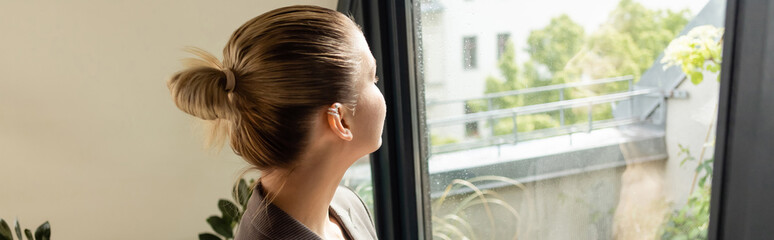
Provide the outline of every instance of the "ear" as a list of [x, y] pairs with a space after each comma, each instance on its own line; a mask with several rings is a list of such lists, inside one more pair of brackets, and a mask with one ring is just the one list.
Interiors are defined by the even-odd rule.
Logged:
[[354, 138], [349, 128], [344, 126], [341, 112], [342, 108], [342, 104], [338, 103], [334, 103], [328, 108], [327, 115], [328, 122], [330, 128], [333, 132], [335, 134], [342, 139], [346, 141], [350, 141]]

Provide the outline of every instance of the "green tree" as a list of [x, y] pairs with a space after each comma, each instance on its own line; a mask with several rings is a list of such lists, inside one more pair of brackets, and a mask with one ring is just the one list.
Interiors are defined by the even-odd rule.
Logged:
[[547, 26], [541, 29], [531, 31], [527, 40], [527, 51], [535, 62], [545, 65], [549, 69], [551, 73], [556, 73], [563, 70], [570, 59], [577, 54], [580, 50], [584, 43], [585, 33], [583, 27], [578, 24], [565, 14], [560, 15], [560, 16], [553, 18]]
[[[543, 28], [532, 31], [528, 37], [526, 51], [530, 55], [528, 60], [519, 66], [515, 59], [516, 54], [512, 42], [507, 42], [505, 51], [498, 62], [499, 76], [487, 76], [486, 81], [485, 93], [492, 93], [578, 81], [583, 76], [595, 79], [632, 75], [636, 81], [654, 62], [667, 45], [684, 27], [689, 21], [690, 11], [653, 10], [631, 0], [621, 0], [603, 25], [590, 35], [586, 37], [583, 27], [564, 14], [554, 18]], [[538, 93], [492, 99], [492, 109], [483, 101], [468, 101], [469, 112], [474, 112], [523, 106], [558, 101], [560, 96], [558, 90]], [[564, 99], [574, 99], [628, 90], [628, 82], [617, 83], [568, 89], [564, 94]], [[518, 131], [526, 131], [559, 126], [558, 112], [518, 117]], [[586, 107], [565, 110], [565, 124], [583, 123], [588, 120]], [[513, 133], [513, 119], [506, 118], [494, 121], [495, 135]], [[612, 109], [610, 105], [595, 105], [592, 110], [593, 120], [612, 119]]]
[[[580, 68], [584, 74], [595, 79], [628, 75], [632, 75], [637, 79], [646, 70], [652, 66], [656, 58], [684, 27], [688, 22], [690, 13], [687, 9], [675, 12], [670, 10], [653, 10], [645, 8], [642, 4], [629, 0], [621, 0], [617, 6], [610, 14], [607, 20], [596, 32], [591, 35], [582, 49], [569, 65], [570, 68]], [[622, 90], [617, 88], [608, 90]]]
[[[515, 90], [551, 84], [550, 81], [545, 81], [540, 78], [533, 62], [528, 62], [524, 64], [525, 71], [521, 73], [520, 68], [516, 62], [516, 54], [513, 44], [510, 40], [506, 42], [505, 50], [498, 62], [498, 67], [501, 77], [490, 76], [486, 78], [485, 93], [492, 93]], [[557, 96], [556, 93], [545, 92], [527, 95], [508, 96], [492, 99], [491, 109], [486, 101], [474, 100], [466, 102], [470, 112], [477, 112], [489, 110], [519, 107], [528, 105], [548, 102], [548, 99]], [[518, 127], [517, 130], [522, 132], [555, 127], [559, 125], [557, 120], [549, 114], [534, 114], [532, 115], [517, 116]], [[495, 135], [513, 134], [513, 118], [493, 119]]]
[[[621, 0], [617, 6], [609, 15], [605, 23], [596, 31], [588, 37], [582, 49], [570, 61], [564, 71], [569, 71], [580, 73], [592, 79], [597, 79], [630, 75], [634, 77], [634, 82], [638, 81], [641, 75], [652, 66], [658, 56], [675, 36], [680, 32], [689, 21], [690, 13], [687, 9], [679, 11], [663, 10], [653, 10], [631, 0]], [[590, 86], [576, 89], [568, 94], [568, 98], [579, 98], [624, 91], [629, 88], [627, 81], [618, 83]], [[612, 118], [612, 109], [610, 105], [600, 105], [594, 110], [593, 119], [607, 119]], [[570, 122], [585, 121], [575, 116], [582, 116], [581, 111], [576, 114], [569, 114]]]

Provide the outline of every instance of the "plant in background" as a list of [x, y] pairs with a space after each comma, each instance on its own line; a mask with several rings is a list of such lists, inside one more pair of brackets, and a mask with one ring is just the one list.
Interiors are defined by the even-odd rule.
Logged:
[[[370, 213], [374, 213], [373, 204], [374, 203], [373, 196], [373, 189], [372, 182], [369, 178], [367, 181], [358, 180], [354, 180], [352, 175], [346, 173], [339, 185], [344, 186], [350, 189], [358, 195], [363, 202]], [[373, 214], [370, 215], [373, 217]]]
[[[705, 159], [704, 155], [707, 149], [713, 147], [714, 140], [709, 139], [715, 121], [712, 121], [708, 127], [707, 133], [700, 154], [689, 193], [689, 199], [682, 208], [674, 211], [668, 216], [661, 235], [661, 239], [707, 239], [711, 187], [706, 181], [712, 179], [714, 158]], [[687, 34], [676, 39], [669, 44], [664, 53], [664, 57], [661, 62], [665, 64], [665, 68], [672, 66], [679, 65], [694, 85], [700, 84], [703, 80], [705, 70], [717, 74], [720, 70], [722, 59], [722, 40], [723, 28], [719, 28], [709, 25], [694, 27]], [[679, 145], [680, 151], [678, 156], [683, 158], [680, 165], [696, 160], [691, 154], [687, 147]], [[715, 114], [718, 109], [715, 105]], [[715, 118], [714, 112], [711, 118]], [[698, 185], [698, 191], [694, 190]]]
[[[526, 40], [527, 61], [522, 62], [516, 61], [516, 49], [510, 39], [506, 41], [505, 48], [497, 63], [499, 74], [489, 76], [485, 79], [484, 94], [501, 92], [582, 81], [583, 77], [598, 79], [631, 75], [636, 83], [645, 71], [651, 67], [660, 53], [688, 22], [692, 15], [688, 9], [678, 11], [650, 9], [635, 0], [620, 0], [605, 22], [594, 32], [586, 33], [583, 26], [564, 14], [552, 18], [548, 24], [542, 28], [531, 30]], [[511, 117], [487, 121], [487, 126], [494, 129], [494, 135], [503, 135], [558, 127], [561, 123], [559, 110], [525, 116], [518, 116], [516, 130]], [[491, 104], [481, 100], [467, 100], [465, 109], [472, 113], [525, 106], [559, 101], [559, 91], [544, 91], [542, 92], [493, 98]], [[564, 101], [625, 91], [630, 87], [626, 81], [601, 85], [570, 88], [564, 92]], [[582, 124], [589, 120], [587, 107], [562, 109], [566, 125]], [[613, 108], [611, 104], [600, 104], [592, 107], [592, 120], [613, 119]]]
[[431, 134], [430, 139], [431, 144], [432, 146], [436, 146], [450, 144], [459, 142], [459, 140], [452, 137], [450, 137], [440, 136], [435, 134]]
[[[504, 197], [492, 190], [486, 189], [481, 189], [475, 185], [475, 183], [488, 182], [502, 182], [512, 186], [517, 187], [523, 191], [528, 203], [533, 204], [531, 195], [523, 184], [515, 180], [509, 178], [498, 176], [482, 176], [466, 180], [458, 179], [453, 180], [445, 189], [442, 195], [432, 203], [432, 222], [433, 228], [432, 233], [434, 238], [443, 239], [468, 239], [475, 240], [479, 239], [480, 234], [488, 232], [493, 238], [498, 228], [514, 230], [512, 239], [518, 239], [519, 233], [517, 226], [511, 226], [509, 221], [495, 221], [493, 207], [499, 206], [507, 211], [506, 213], [515, 218], [512, 222], [518, 224], [522, 217], [516, 209], [506, 201]], [[478, 228], [474, 227], [470, 219], [466, 216], [465, 211], [476, 206], [482, 206], [487, 217], [489, 225], [489, 229]], [[452, 198], [450, 194], [456, 190], [467, 188], [473, 192], [467, 195], [455, 196], [460, 201], [455, 201], [454, 204], [449, 204], [445, 200]], [[498, 224], [506, 224], [506, 226], [498, 226]], [[530, 206], [529, 209], [534, 209], [534, 206]], [[527, 225], [527, 233], [529, 230], [529, 225]]]
[[218, 207], [221, 213], [221, 216], [214, 215], [207, 218], [207, 222], [218, 235], [210, 233], [203, 233], [199, 234], [199, 240], [211, 240], [234, 239], [234, 229], [238, 226], [242, 216], [247, 206], [250, 197], [252, 193], [252, 189], [247, 186], [253, 186], [254, 180], [250, 179], [249, 184], [243, 179], [241, 179], [232, 189], [232, 197], [238, 203], [236, 204], [229, 200], [225, 199], [220, 199], [218, 202]]
[[[711, 188], [707, 181], [712, 178], [712, 168], [713, 159], [712, 158], [700, 162], [695, 170], [695, 176], [700, 176], [698, 182], [698, 191], [691, 190], [690, 196], [685, 206], [680, 209], [676, 210], [669, 216], [662, 230], [661, 239], [707, 239], [710, 204], [710, 194]], [[683, 159], [680, 166], [687, 162], [696, 160], [691, 154], [689, 148], [679, 145], [680, 150], [679, 154]]]
[[[37, 228], [34, 234], [28, 229], [23, 230], [24, 236], [29, 240], [49, 240], [51, 232], [50, 225], [48, 221], [46, 221]], [[0, 218], [0, 240], [13, 240], [13, 234], [9, 226], [4, 219]], [[18, 240], [23, 240], [22, 235], [22, 231], [18, 219], [16, 219], [14, 225], [15, 235]]]
[[[724, 28], [717, 28], [711, 25], [704, 25], [696, 27], [689, 31], [686, 35], [679, 37], [671, 42], [664, 52], [664, 56], [660, 63], [665, 63], [664, 69], [677, 65], [681, 68], [694, 84], [700, 84], [703, 80], [703, 75], [704, 71], [709, 71], [713, 73], [718, 73], [721, 67], [722, 39], [718, 39], [722, 36]], [[717, 79], [719, 82], [719, 73]]]
[[371, 181], [367, 181], [367, 182], [359, 184], [353, 188], [354, 192], [362, 199], [369, 211], [369, 212], [374, 213], [373, 204], [373, 187], [371, 183]]

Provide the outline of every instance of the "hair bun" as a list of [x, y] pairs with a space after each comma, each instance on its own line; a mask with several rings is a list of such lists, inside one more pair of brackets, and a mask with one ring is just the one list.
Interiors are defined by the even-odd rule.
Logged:
[[177, 73], [168, 81], [168, 86], [176, 106], [183, 111], [189, 114], [205, 120], [226, 119], [231, 119], [234, 115], [233, 107], [229, 100], [229, 91], [224, 90], [223, 84], [224, 80], [228, 81], [229, 76], [224, 77], [224, 71], [210, 67], [203, 66], [192, 67]]
[[228, 92], [230, 92], [234, 90], [235, 84], [235, 78], [234, 74], [230, 69], [226, 68], [224, 68], [223, 71], [225, 73], [226, 77], [226, 85], [225, 90]]

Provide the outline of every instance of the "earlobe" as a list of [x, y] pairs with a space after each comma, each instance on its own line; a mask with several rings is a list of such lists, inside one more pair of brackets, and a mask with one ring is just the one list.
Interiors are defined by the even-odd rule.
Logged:
[[352, 141], [353, 136], [350, 130], [343, 125], [342, 120], [343, 122], [339, 109], [343, 106], [339, 103], [335, 103], [330, 107], [329, 107], [327, 112], [328, 116], [327, 117], [330, 128], [334, 133], [342, 139], [346, 141]]

